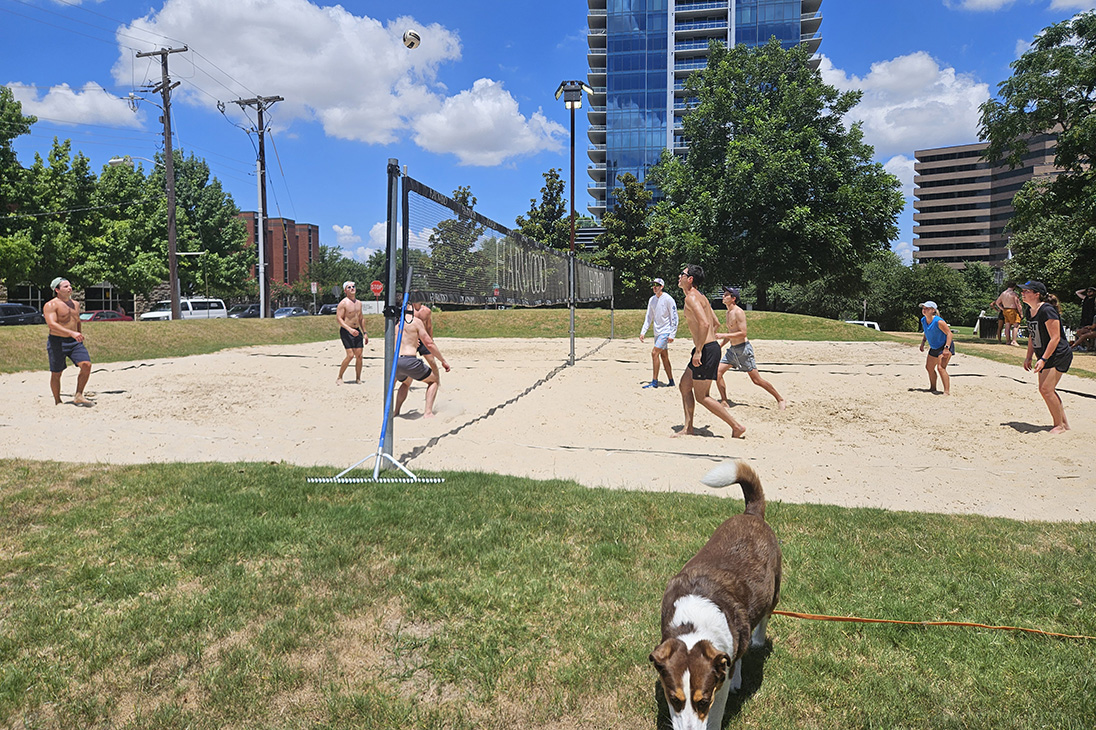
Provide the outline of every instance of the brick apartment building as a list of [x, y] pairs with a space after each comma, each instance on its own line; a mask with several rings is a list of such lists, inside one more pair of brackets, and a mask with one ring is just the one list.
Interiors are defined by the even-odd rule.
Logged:
[[[264, 237], [265, 257], [269, 279], [287, 285], [294, 285], [305, 273], [308, 265], [314, 261], [319, 251], [319, 230], [317, 225], [297, 222], [284, 218], [269, 218], [265, 220]], [[249, 245], [256, 246], [256, 222], [258, 213], [250, 211], [244, 211], [237, 216], [246, 223]]]

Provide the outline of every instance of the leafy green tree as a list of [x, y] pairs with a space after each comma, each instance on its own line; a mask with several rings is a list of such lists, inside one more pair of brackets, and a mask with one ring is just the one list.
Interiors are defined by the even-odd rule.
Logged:
[[757, 289], [759, 307], [766, 308], [768, 288], [776, 282], [805, 283], [825, 276], [852, 290], [861, 284], [864, 267], [897, 233], [896, 219], [903, 205], [899, 181], [872, 160], [873, 148], [865, 143], [859, 123], [847, 129], [842, 119], [860, 100], [859, 92], [842, 92], [822, 82], [820, 74], [809, 67], [809, 53], [802, 45], [786, 51], [774, 40], [759, 48], [711, 46], [707, 68], [694, 73], [686, 84], [689, 95], [699, 100], [683, 121], [691, 145], [684, 161], [666, 152], [650, 177], [675, 206], [674, 214], [688, 222], [697, 235], [686, 248], [692, 262], [703, 264], [712, 280], [751, 281]]
[[[485, 228], [466, 215], [459, 214], [454, 218], [441, 221], [436, 225], [429, 237], [430, 253], [429, 271], [430, 281], [434, 288], [456, 296], [483, 293], [488, 285], [486, 263], [474, 251], [475, 244], [484, 233]], [[456, 202], [473, 210], [477, 200], [472, 194], [469, 187], [461, 186], [454, 191], [452, 197]]]
[[64, 275], [71, 279], [76, 288], [100, 282], [87, 280], [78, 267], [85, 261], [98, 221], [98, 214], [93, 205], [95, 181], [88, 159], [80, 153], [72, 156], [70, 140], [62, 142], [55, 138], [46, 160], [36, 153], [34, 164], [26, 171], [27, 189], [26, 204], [20, 209], [27, 214], [25, 230], [34, 249], [34, 262], [26, 277], [28, 282], [44, 289], [55, 276]]
[[[673, 270], [677, 263], [670, 263], [671, 254], [666, 219], [651, 212], [652, 192], [630, 172], [617, 177], [622, 186], [613, 190], [617, 205], [603, 217], [604, 232], [597, 240], [598, 250], [593, 262], [614, 268], [614, 295], [619, 307], [644, 306], [651, 295], [650, 282], [656, 276], [677, 283]], [[669, 291], [677, 291], [672, 285]]]
[[1053, 132], [1057, 137], [1055, 164], [1062, 172], [1053, 179], [1030, 181], [1014, 199], [1015, 214], [1010, 222], [1012, 259], [1006, 269], [1014, 278], [1041, 278], [1051, 289], [1074, 290], [1096, 279], [1096, 169], [1092, 164], [1096, 157], [1096, 32], [1096, 12], [1089, 11], [1044, 29], [1025, 53], [1011, 64], [1013, 75], [999, 85], [998, 97], [982, 104], [980, 137], [989, 142], [985, 157], [994, 164], [1003, 160], [1014, 167], [1022, 162], [1031, 136]]
[[15, 98], [10, 88], [0, 85], [0, 282], [16, 283], [11, 277], [24, 277], [29, 274], [29, 259], [33, 259], [34, 254], [28, 235], [15, 236], [19, 230], [26, 231], [25, 219], [18, 217], [27, 203], [27, 190], [25, 174], [16, 156], [13, 144], [15, 139], [30, 132], [31, 126], [37, 121], [36, 117], [23, 115], [21, 105]]
[[[546, 184], [541, 188], [541, 197], [539, 203], [535, 198], [530, 200], [530, 209], [525, 216], [517, 216], [516, 224], [522, 235], [559, 250], [570, 250], [570, 220], [568, 203], [565, 197], [565, 186], [560, 176], [561, 170], [552, 168], [543, 175]], [[576, 217], [576, 229], [578, 224]]]
[[[180, 286], [183, 291], [204, 292], [207, 276], [210, 292], [229, 297], [245, 293], [250, 270], [257, 260], [257, 252], [247, 244], [246, 224], [237, 217], [239, 210], [231, 196], [224, 191], [219, 180], [211, 176], [208, 164], [194, 155], [186, 156], [180, 151], [175, 151], [174, 169], [175, 177], [177, 250], [183, 252], [208, 252], [192, 261], [180, 262], [179, 270]], [[149, 184], [159, 191], [165, 189], [165, 171], [161, 155], [157, 155], [157, 164], [148, 177]], [[157, 216], [161, 216], [165, 259], [167, 243], [167, 208], [166, 193]]]

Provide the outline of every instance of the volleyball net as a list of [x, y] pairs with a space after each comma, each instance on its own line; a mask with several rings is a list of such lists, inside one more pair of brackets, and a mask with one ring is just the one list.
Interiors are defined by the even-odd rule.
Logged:
[[[570, 299], [569, 274], [570, 258], [567, 252], [555, 250], [489, 219], [468, 206], [405, 175], [402, 179], [402, 256], [397, 265], [396, 281], [403, 282], [409, 266], [412, 272], [410, 287], [416, 296], [427, 302], [485, 306], [496, 305], [535, 307], [568, 303]], [[613, 270], [574, 258], [575, 303], [584, 303], [611, 300], [613, 292]]]

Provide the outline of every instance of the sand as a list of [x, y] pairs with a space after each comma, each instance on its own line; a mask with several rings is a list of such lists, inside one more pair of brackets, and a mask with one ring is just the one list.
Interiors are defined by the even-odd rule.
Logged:
[[[423, 418], [424, 388], [416, 384], [393, 428], [394, 453], [411, 471], [468, 470], [574, 480], [589, 487], [742, 495], [737, 487], [713, 491], [698, 480], [712, 465], [729, 458], [747, 459], [759, 471], [769, 500], [928, 512], [982, 514], [1023, 520], [1088, 521], [1096, 519], [1096, 461], [1090, 452], [1096, 436], [1096, 381], [1065, 375], [1059, 388], [1073, 431], [1049, 435], [1049, 414], [1036, 388], [1036, 377], [1018, 368], [959, 353], [952, 362], [952, 396], [929, 394], [923, 356], [915, 346], [896, 343], [755, 342], [759, 370], [789, 401], [785, 412], [742, 372], [726, 375], [733, 415], [747, 427], [746, 439], [731, 439], [729, 427], [699, 406], [695, 422], [701, 435], [674, 438], [684, 421], [678, 388], [641, 389], [650, 378], [650, 339], [577, 340], [575, 366], [565, 367], [570, 344], [564, 339], [438, 340], [454, 371], [443, 375], [435, 418]], [[76, 370], [70, 366], [61, 384], [65, 402], [54, 407], [45, 370], [0, 376], [0, 457], [118, 464], [184, 461], [274, 462], [328, 466], [332, 475], [376, 452], [383, 411], [383, 339], [367, 345], [363, 384], [334, 384], [343, 349], [337, 341], [296, 346], [250, 347], [202, 356], [95, 365], [88, 389], [96, 395], [94, 408], [71, 406]], [[669, 346], [676, 375], [688, 358], [688, 344], [680, 340]]]

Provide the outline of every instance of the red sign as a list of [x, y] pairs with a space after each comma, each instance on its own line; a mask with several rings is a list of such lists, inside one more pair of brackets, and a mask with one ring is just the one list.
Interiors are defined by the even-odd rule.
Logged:
[[370, 283], [370, 288], [375, 297], [379, 297], [383, 290], [383, 286], [382, 282], [376, 280]]

